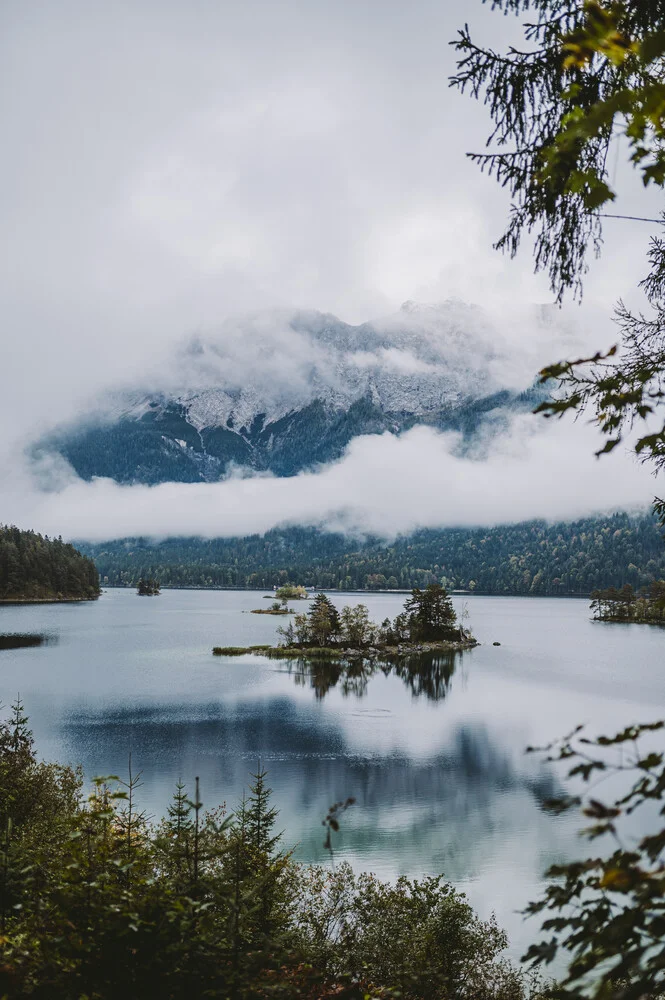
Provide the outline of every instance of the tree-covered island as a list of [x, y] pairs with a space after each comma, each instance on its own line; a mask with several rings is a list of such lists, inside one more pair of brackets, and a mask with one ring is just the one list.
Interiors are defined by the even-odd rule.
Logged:
[[277, 588], [275, 592], [275, 597], [279, 600], [284, 602], [290, 600], [307, 599], [309, 595], [305, 586], [299, 585], [286, 584]]
[[[299, 585], [286, 584], [276, 589], [274, 595], [275, 599], [270, 608], [258, 609], [253, 609], [250, 613], [257, 614], [280, 615], [294, 614], [294, 612], [288, 608], [288, 600], [294, 600], [307, 599], [308, 595], [307, 589], [303, 586]], [[265, 595], [265, 599], [271, 599], [271, 595]]]
[[325, 594], [320, 593], [315, 596], [307, 612], [296, 614], [290, 623], [277, 629], [282, 641], [278, 646], [213, 647], [214, 655], [237, 655], [252, 653], [282, 658], [309, 656], [321, 656], [344, 659], [355, 656], [374, 657], [385, 653], [394, 654], [407, 653], [415, 650], [464, 649], [477, 645], [475, 638], [459, 622], [450, 598], [445, 589], [438, 584], [431, 584], [423, 590], [416, 588], [406, 600], [403, 610], [392, 622], [388, 617], [379, 625], [371, 621], [367, 607], [363, 604], [342, 607], [341, 612]]

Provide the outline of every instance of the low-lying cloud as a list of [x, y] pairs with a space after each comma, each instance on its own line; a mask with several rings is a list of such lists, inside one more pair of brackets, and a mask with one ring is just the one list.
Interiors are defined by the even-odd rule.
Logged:
[[593, 511], [644, 506], [658, 489], [658, 482], [625, 450], [600, 459], [592, 457], [599, 436], [588, 426], [559, 423], [534, 428], [535, 417], [516, 418], [511, 435], [495, 442], [488, 458], [482, 462], [456, 455], [457, 437], [420, 426], [398, 438], [389, 434], [356, 438], [340, 461], [318, 470], [280, 479], [270, 476], [235, 476], [219, 483], [122, 486], [103, 478], [88, 483], [75, 479], [56, 492], [44, 493], [19, 481], [5, 489], [4, 516], [45, 532], [89, 541], [141, 535], [161, 538], [170, 535], [229, 536], [262, 533], [278, 525], [291, 523], [320, 525], [327, 529], [375, 533], [388, 537], [421, 527], [491, 525], [534, 518], [567, 519]]
[[[60, 462], [27, 468], [23, 449], [54, 428], [95, 410], [108, 413], [111, 393], [250, 385], [285, 408], [310, 388], [312, 369], [335, 371], [326, 352], [274, 316], [318, 308], [354, 323], [397, 312], [403, 300], [479, 302], [492, 320], [489, 343], [448, 342], [449, 357], [483, 358], [489, 383], [522, 389], [542, 365], [581, 349], [566, 343], [567, 331], [587, 326], [593, 350], [616, 339], [608, 316], [615, 296], [629, 297], [643, 271], [650, 228], [633, 221], [608, 222], [603, 260], [589, 275], [583, 312], [567, 325], [552, 317], [536, 332], [528, 303], [550, 301], [546, 276], [534, 276], [528, 248], [514, 261], [491, 250], [509, 211], [509, 195], [468, 165], [465, 152], [482, 148], [488, 128], [487, 108], [447, 89], [455, 54], [445, 43], [467, 19], [498, 50], [515, 38], [518, 23], [465, 0], [334, 4], [271, 3], [212, 4], [204, 0], [106, 4], [7, 1], [2, 8], [3, 126], [6, 154], [0, 163], [0, 185], [5, 239], [0, 250], [0, 300], [5, 338], [0, 373], [0, 520], [74, 537], [103, 538], [127, 534], [236, 534], [297, 520], [393, 533], [420, 524], [487, 523], [530, 516], [561, 516], [648, 500], [657, 487], [627, 454], [594, 462], [595, 438], [578, 427], [522, 424], [481, 463], [458, 457], [455, 438], [420, 429], [402, 437], [357, 439], [338, 463], [288, 480], [237, 476], [219, 484], [121, 487], [109, 481], [81, 482]], [[356, 357], [358, 381], [373, 364], [425, 385], [431, 359], [404, 344]], [[653, 215], [648, 192], [630, 189], [617, 210], [633, 216]], [[194, 349], [173, 357], [184, 337]]]

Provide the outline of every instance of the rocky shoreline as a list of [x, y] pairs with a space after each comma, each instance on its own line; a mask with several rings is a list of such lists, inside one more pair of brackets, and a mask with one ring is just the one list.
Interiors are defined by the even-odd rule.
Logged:
[[379, 659], [383, 657], [395, 657], [412, 655], [416, 653], [462, 651], [474, 648], [480, 644], [475, 638], [469, 637], [463, 640], [414, 643], [405, 643], [395, 646], [372, 646], [365, 649], [325, 647], [286, 646], [213, 647], [212, 655], [221, 656], [257, 655], [277, 659], [325, 659], [338, 660], [367, 659]]

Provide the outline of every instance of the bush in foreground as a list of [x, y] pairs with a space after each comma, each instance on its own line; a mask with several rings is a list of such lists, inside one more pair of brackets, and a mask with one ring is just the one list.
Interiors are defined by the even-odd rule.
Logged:
[[507, 941], [493, 921], [480, 922], [463, 896], [439, 877], [388, 885], [369, 875], [356, 875], [344, 864], [335, 871], [296, 864], [282, 845], [263, 771], [256, 773], [249, 794], [230, 817], [221, 808], [204, 813], [196, 780], [193, 799], [179, 783], [165, 819], [151, 825], [135, 804], [140, 777], [96, 779], [91, 796], [83, 798], [81, 772], [37, 761], [23, 709], [17, 703], [9, 720], [0, 724], [0, 996], [9, 998], [106, 998], [325, 997], [478, 998], [484, 1000], [524, 1000], [532, 984], [500, 955]]

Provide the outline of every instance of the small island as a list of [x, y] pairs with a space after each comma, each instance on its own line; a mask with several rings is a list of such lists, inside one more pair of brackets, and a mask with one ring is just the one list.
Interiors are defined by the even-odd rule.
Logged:
[[0, 526], [0, 603], [74, 602], [96, 600], [100, 594], [99, 574], [93, 560], [83, 555], [70, 544], [66, 543], [60, 538], [52, 539], [32, 531], [22, 530], [14, 526]]
[[[295, 614], [292, 610], [288, 608], [288, 600], [296, 600], [305, 599], [309, 596], [305, 586], [287, 584], [280, 587], [275, 591], [273, 603], [269, 609], [253, 609], [250, 613], [257, 614], [282, 615]], [[270, 595], [265, 595], [264, 599], [272, 599]]]
[[[279, 587], [275, 590], [274, 596], [277, 600], [285, 603], [289, 600], [295, 600], [306, 599], [310, 596], [307, 590], [304, 586], [298, 585], [287, 584]], [[264, 599], [273, 599], [273, 595], [265, 595]]]
[[288, 608], [286, 599], [279, 601], [274, 601], [270, 608], [254, 609], [249, 613], [255, 614], [272, 615], [285, 615], [294, 614], [295, 612]]
[[226, 656], [253, 654], [283, 659], [304, 657], [329, 659], [376, 658], [385, 655], [399, 655], [419, 651], [457, 650], [468, 649], [479, 644], [458, 621], [450, 598], [443, 586], [432, 584], [422, 590], [415, 588], [406, 601], [402, 612], [392, 621], [387, 618], [379, 625], [371, 621], [366, 605], [345, 606], [340, 612], [323, 592], [315, 596], [307, 612], [295, 615], [293, 621], [277, 630], [283, 641], [278, 646], [213, 647], [213, 655]]
[[159, 596], [161, 592], [159, 581], [152, 578], [144, 579], [140, 577], [137, 587], [137, 596]]

